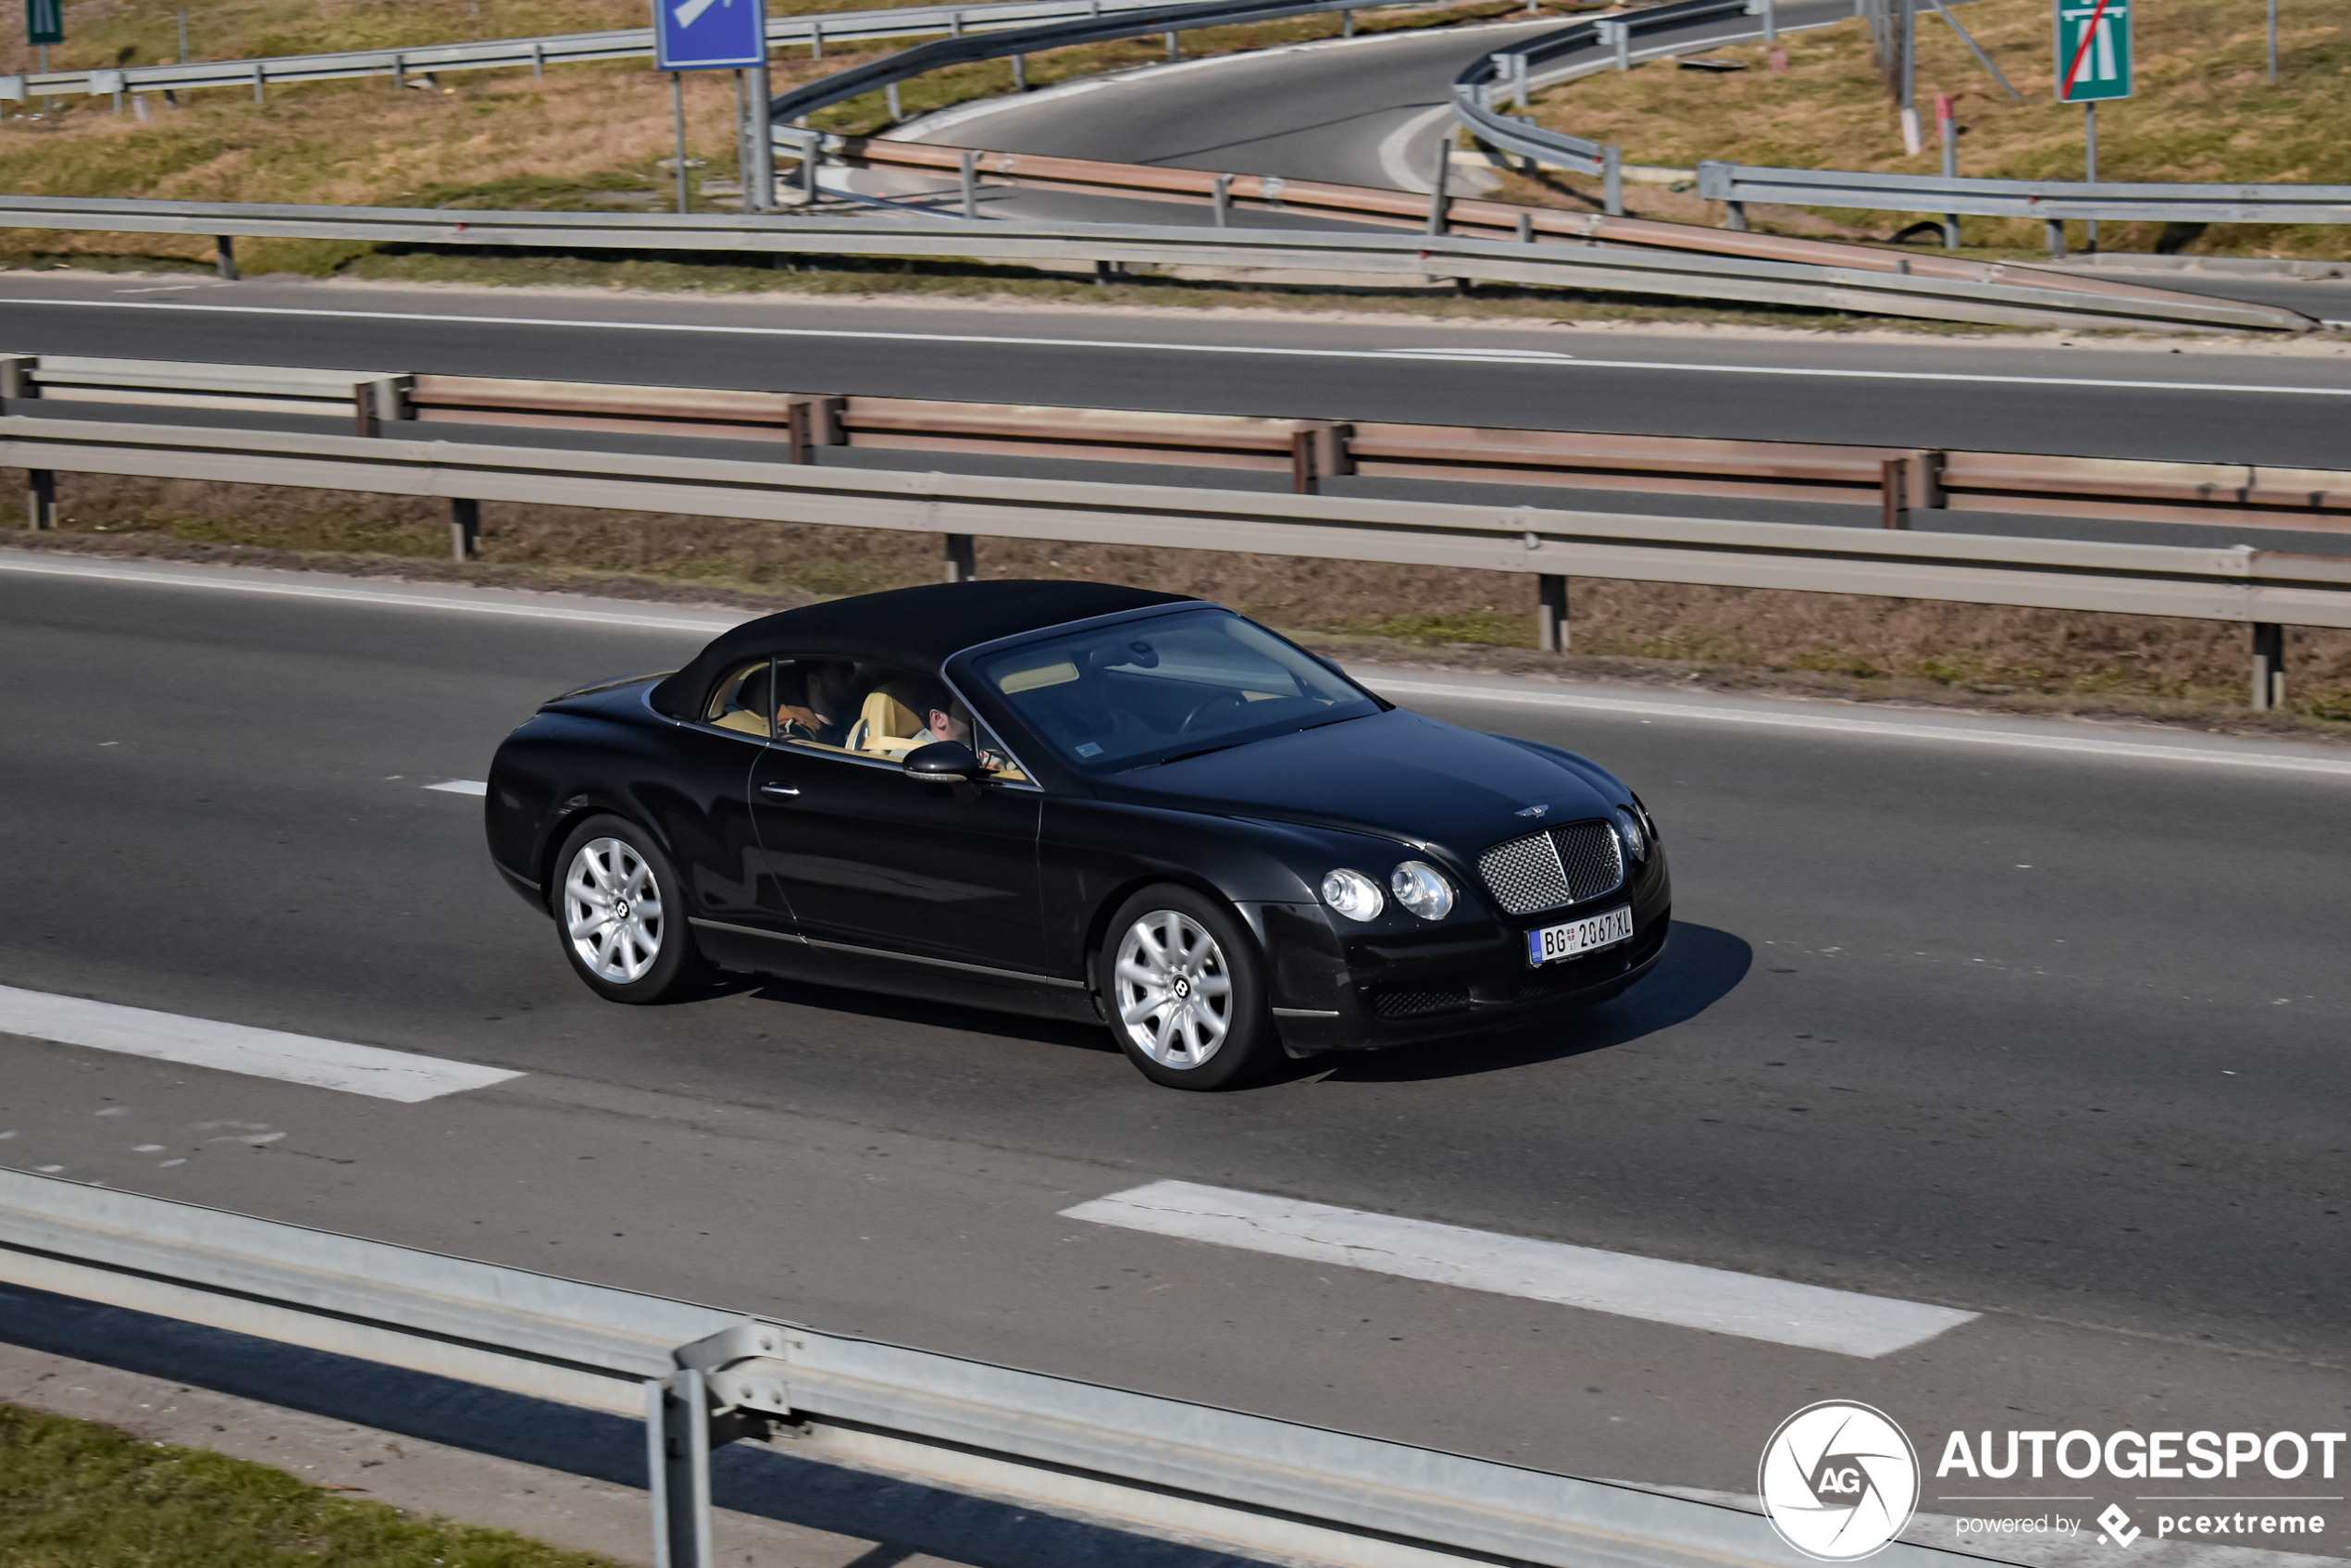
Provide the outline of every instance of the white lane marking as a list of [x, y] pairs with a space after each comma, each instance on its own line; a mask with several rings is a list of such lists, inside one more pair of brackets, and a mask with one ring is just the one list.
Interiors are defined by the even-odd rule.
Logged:
[[1063, 1210], [1066, 1217], [1852, 1356], [1874, 1358], [1922, 1342], [1981, 1314], [1723, 1270], [1182, 1182], [1161, 1181]]
[[2059, 735], [2040, 735], [1869, 718], [1741, 709], [1562, 693], [1506, 691], [1469, 686], [1387, 679], [1366, 670], [1362, 678], [1384, 694], [1558, 708], [1642, 716], [1791, 728], [1878, 738], [1906, 739], [2094, 755], [2351, 777], [2351, 757], [2340, 759]]
[[1574, 355], [1551, 351], [1472, 347], [1398, 348], [1383, 351], [1388, 356], [1415, 359], [1460, 359], [1536, 364], [1571, 362], [1576, 359]]
[[360, 589], [267, 581], [111, 566], [106, 564], [72, 562], [0, 555], [0, 570], [43, 575], [94, 579], [113, 582], [245, 592], [293, 598], [330, 600], [386, 606], [503, 615], [621, 628], [695, 632], [708, 637], [753, 616], [711, 616], [689, 619], [603, 609], [403, 594]]
[[486, 797], [487, 790], [486, 780], [450, 779], [422, 787], [428, 790], [478, 797]]
[[[409, 321], [473, 326], [487, 325], [905, 342], [931, 345], [1005, 346], [1395, 361], [1387, 349], [1338, 349], [919, 332], [505, 317], [117, 300], [60, 300], [0, 297], [0, 305], [44, 305], [80, 308], [201, 312], [392, 322]], [[1687, 373], [2071, 388], [2351, 397], [2351, 387], [2331, 387], [1719, 364], [1687, 362], [1575, 358], [1561, 367]]]
[[524, 1076], [517, 1072], [369, 1046], [0, 986], [0, 1032], [412, 1103], [500, 1083]]

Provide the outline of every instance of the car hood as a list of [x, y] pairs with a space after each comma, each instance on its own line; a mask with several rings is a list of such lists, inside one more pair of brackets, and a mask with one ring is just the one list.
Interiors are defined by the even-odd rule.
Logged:
[[[1095, 786], [1104, 799], [1307, 825], [1443, 847], [1467, 862], [1484, 848], [1543, 827], [1605, 815], [1618, 803], [1605, 789], [1606, 772], [1587, 763], [1580, 768], [1566, 756], [1397, 709], [1113, 777]], [[1534, 816], [1521, 815], [1538, 805], [1547, 809]]]

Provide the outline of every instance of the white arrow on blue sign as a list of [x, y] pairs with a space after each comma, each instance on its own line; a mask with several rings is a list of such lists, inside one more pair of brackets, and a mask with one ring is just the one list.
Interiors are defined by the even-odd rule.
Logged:
[[762, 64], [765, 58], [764, 0], [656, 0], [653, 6], [657, 46], [657, 69], [664, 71], [748, 67]]

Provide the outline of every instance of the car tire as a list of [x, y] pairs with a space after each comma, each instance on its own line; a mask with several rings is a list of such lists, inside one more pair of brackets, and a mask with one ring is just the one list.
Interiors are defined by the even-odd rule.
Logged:
[[1143, 1075], [1162, 1086], [1199, 1090], [1236, 1088], [1259, 1078], [1284, 1058], [1267, 1003], [1263, 958], [1251, 933], [1228, 905], [1186, 887], [1162, 885], [1145, 889], [1124, 902], [1108, 922], [1099, 958], [1099, 977], [1106, 1019], [1118, 1046]]
[[697, 948], [683, 912], [686, 907], [682, 877], [652, 836], [637, 825], [616, 815], [601, 815], [584, 820], [567, 836], [554, 862], [555, 876], [551, 903], [564, 953], [586, 986], [606, 1000], [633, 1005], [674, 1001], [703, 987], [715, 971]]

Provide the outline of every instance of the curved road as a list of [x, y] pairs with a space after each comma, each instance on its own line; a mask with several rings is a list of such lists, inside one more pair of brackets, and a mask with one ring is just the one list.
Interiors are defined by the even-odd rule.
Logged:
[[[1423, 192], [1431, 187], [1437, 140], [1451, 130], [1449, 84], [1463, 68], [1498, 46], [1559, 30], [1556, 18], [1358, 38], [1145, 68], [962, 106], [914, 121], [896, 133], [908, 139], [1068, 157], [1200, 168]], [[2325, 320], [2351, 320], [2351, 282], [2168, 272], [2134, 279], [2153, 286], [2280, 305]], [[1051, 220], [1205, 224], [1210, 214], [1201, 206], [1001, 188], [983, 193], [982, 211]], [[1751, 19], [1704, 21], [1643, 41], [1644, 49], [1668, 42], [1687, 49], [1760, 35]], [[892, 171], [858, 175], [852, 188], [906, 198], [956, 201], [953, 184]], [[1846, 19], [1852, 12], [1843, 0], [1799, 0], [1778, 6], [1779, 25], [1788, 30]], [[1302, 215], [1250, 213], [1249, 222], [1277, 227], [1344, 227]], [[1457, 163], [1452, 190], [1469, 195], [1493, 183], [1481, 168]], [[1546, 80], [1591, 64], [1601, 51], [1589, 48], [1555, 61]]]
[[[2342, 1429], [2345, 1412], [2347, 978], [2339, 951], [2351, 774], [2229, 765], [2293, 749], [2145, 735], [2155, 755], [2112, 754], [2111, 731], [1922, 717], [1923, 734], [1785, 728], [1791, 705], [1714, 700], [1627, 711], [1524, 702], [1527, 688], [1380, 676], [1439, 716], [1579, 746], [1626, 774], [1658, 811], [1675, 861], [1679, 922], [1667, 964], [1619, 1002], [1557, 1030], [1320, 1064], [1250, 1093], [1188, 1097], [1147, 1086], [1095, 1031], [757, 981], [694, 1004], [638, 1011], [594, 1002], [484, 861], [476, 802], [422, 785], [479, 776], [496, 738], [548, 692], [601, 674], [671, 666], [703, 639], [690, 616], [570, 601], [601, 625], [425, 608], [393, 587], [345, 603], [227, 591], [235, 576], [0, 557], [0, 798], [8, 803], [15, 917], [0, 927], [4, 983], [504, 1066], [524, 1077], [417, 1105], [0, 1037], [0, 1127], [12, 1165], [856, 1330], [939, 1349], [1590, 1475], [1739, 1492], [1777, 1420], [1817, 1398], [1861, 1398], [1896, 1412], [1929, 1455], [1955, 1427]], [[1911, 1348], [1869, 1359], [1112, 1228], [1062, 1216], [1074, 1204], [1169, 1177], [1947, 1306], [1981, 1315]], [[1982, 742], [1983, 734], [2085, 740], [2077, 755]]]

